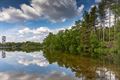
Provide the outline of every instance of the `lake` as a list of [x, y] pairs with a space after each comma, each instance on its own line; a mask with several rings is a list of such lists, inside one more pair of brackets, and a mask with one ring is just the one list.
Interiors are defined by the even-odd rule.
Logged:
[[98, 59], [92, 59], [78, 56], [78, 55], [54, 53], [49, 53], [41, 51], [33, 52], [25, 53], [27, 52], [17, 51], [12, 52], [4, 51], [0, 51], [0, 56], [1, 54], [0, 61], [0, 80], [120, 80], [120, 65], [118, 64], [120, 60], [118, 59], [120, 59], [117, 54], [114, 59], [114, 57], [113, 56], [111, 61], [111, 59], [104, 59], [106, 60]]

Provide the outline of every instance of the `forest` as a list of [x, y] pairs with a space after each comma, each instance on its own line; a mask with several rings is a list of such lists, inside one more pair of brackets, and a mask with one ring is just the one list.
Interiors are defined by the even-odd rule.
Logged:
[[[42, 45], [45, 50], [54, 51], [68, 52], [69, 53], [82, 55], [86, 56], [97, 57], [100, 55], [110, 56], [114, 54], [119, 54], [120, 52], [120, 16], [120, 4], [119, 6], [120, 1], [114, 0], [102, 0], [101, 2], [93, 6], [90, 10], [86, 11], [84, 11], [83, 18], [84, 19], [76, 21], [74, 27], [73, 25], [71, 29], [62, 30], [57, 33], [58, 34], [49, 33], [49, 34], [44, 40]], [[111, 16], [114, 15], [114, 21], [111, 20]], [[111, 24], [113, 23], [114, 25]]]
[[42, 47], [41, 43], [37, 42], [32, 42], [28, 41], [26, 42], [15, 42], [17, 43], [13, 42], [8, 42], [4, 44], [0, 43], [0, 49], [8, 51], [21, 51], [30, 52], [39, 51], [43, 48]]

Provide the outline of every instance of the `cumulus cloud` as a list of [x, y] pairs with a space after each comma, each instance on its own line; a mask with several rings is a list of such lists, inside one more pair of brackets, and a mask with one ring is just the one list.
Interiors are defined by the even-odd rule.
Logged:
[[20, 35], [23, 40], [24, 37], [24, 41], [31, 41], [42, 42], [45, 37], [51, 32], [55, 34], [57, 33], [61, 30], [65, 30], [65, 28], [51, 29], [50, 29], [47, 27], [39, 27], [35, 29], [30, 29], [29, 27], [25, 27], [25, 28], [18, 30], [18, 34]]
[[46, 27], [40, 27], [36, 29], [31, 29], [27, 27], [26, 28], [19, 30], [20, 35], [21, 34], [25, 34], [30, 33], [36, 34], [49, 33], [50, 31], [50, 29]]
[[[51, 29], [47, 27], [41, 27], [35, 28], [31, 28], [24, 26], [23, 27], [19, 27], [18, 29], [18, 27], [11, 29], [3, 31], [0, 32], [0, 36], [1, 36], [5, 35], [7, 38], [7, 42], [21, 42], [30, 41], [39, 42], [43, 42], [44, 38], [46, 38], [47, 35], [48, 37], [49, 32], [51, 32], [55, 34], [59, 32], [61, 30], [65, 30], [65, 28], [61, 28]], [[1, 42], [1, 38], [0, 40]]]
[[22, 14], [24, 13], [20, 10], [12, 7], [10, 7], [7, 9], [3, 8], [0, 12], [0, 21], [11, 22], [23, 20], [28, 19], [30, 19], [28, 15]]
[[31, 32], [31, 30], [30, 29], [26, 27], [26, 28], [23, 29], [18, 31], [20, 34], [23, 34]]
[[55, 34], [59, 32], [60, 30], [64, 30], [68, 28], [69, 30], [71, 26], [68, 26], [70, 27], [62, 28], [51, 29], [47, 27], [39, 27], [35, 29], [33, 29], [35, 28], [31, 29], [28, 27], [26, 27], [22, 29], [18, 30], [19, 34], [31, 34], [29, 33], [37, 35], [43, 34], [47, 34], [51, 32]]
[[76, 0], [31, 0], [31, 4], [30, 5], [22, 4], [20, 8], [21, 9], [17, 9], [13, 7], [5, 8], [3, 8], [0, 12], [0, 21], [11, 22], [22, 21], [34, 19], [47, 19], [53, 22], [61, 21], [65, 21], [65, 20], [73, 17], [79, 15], [82, 11], [84, 7], [84, 5], [82, 5], [79, 7], [77, 7], [76, 2]]

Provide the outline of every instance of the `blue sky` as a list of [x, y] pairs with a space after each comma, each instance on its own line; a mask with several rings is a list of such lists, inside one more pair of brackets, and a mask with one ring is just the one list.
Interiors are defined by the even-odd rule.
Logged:
[[76, 20], [82, 19], [81, 18], [82, 14], [85, 10], [89, 10], [91, 6], [95, 4], [96, 2], [97, 1], [101, 1], [99, 0], [63, 0], [0, 0], [0, 35], [6, 35], [8, 39], [8, 41], [42, 41], [45, 36], [50, 32], [54, 32], [55, 33], [59, 30], [68, 28], [72, 26]]

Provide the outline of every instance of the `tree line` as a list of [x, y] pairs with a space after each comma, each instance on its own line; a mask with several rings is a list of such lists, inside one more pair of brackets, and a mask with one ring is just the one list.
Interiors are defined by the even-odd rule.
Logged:
[[[54, 51], [63, 51], [75, 54], [78, 54], [92, 56], [106, 55], [110, 55], [113, 53], [119, 53], [120, 47], [120, 23], [119, 19], [120, 13], [120, 4], [119, 6], [120, 1], [114, 0], [102, 0], [101, 2], [96, 5], [93, 6], [90, 11], [84, 11], [83, 18], [84, 19], [76, 21], [74, 27], [73, 25], [71, 29], [62, 30], [57, 33], [58, 34], [49, 33], [49, 35], [44, 39], [43, 44], [43, 48], [47, 50]], [[111, 17], [110, 17], [113, 13], [114, 15], [114, 24], [115, 25], [111, 26]], [[106, 23], [107, 19], [109, 21]], [[108, 16], [106, 15], [108, 14]], [[107, 23], [107, 27], [106, 25]], [[108, 13], [107, 12], [108, 10]]]
[[[39, 51], [43, 48], [42, 47], [41, 43], [37, 42], [32, 42], [28, 41], [26, 42], [15, 42], [17, 43], [13, 42], [9, 42], [2, 44], [1, 42], [0, 45], [1, 49], [6, 49], [4, 50], [11, 51], [23, 51], [28, 52], [35, 51]], [[4, 48], [2, 48], [2, 47], [3, 47]]]

